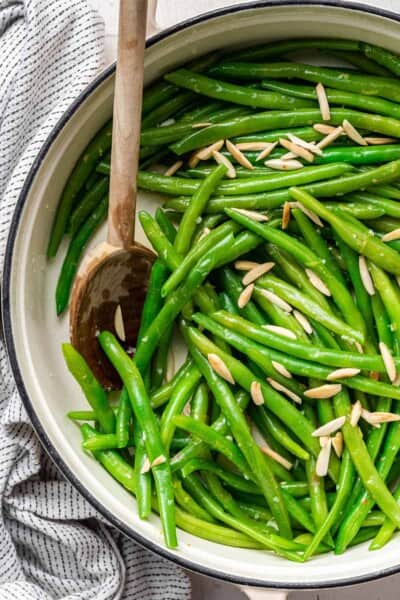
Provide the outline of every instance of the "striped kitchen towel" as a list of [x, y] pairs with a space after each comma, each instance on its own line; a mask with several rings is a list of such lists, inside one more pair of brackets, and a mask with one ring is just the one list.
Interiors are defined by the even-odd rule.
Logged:
[[[180, 569], [136, 545], [99, 519], [96, 512], [60, 474], [43, 453], [19, 398], [8, 365], [4, 345], [0, 337], [0, 558], [0, 600], [96, 599], [187, 600], [190, 596], [190, 585], [187, 577]], [[98, 15], [82, 0], [0, 0], [0, 275], [2, 270], [7, 234], [15, 203], [27, 174], [42, 144], [67, 107], [101, 68], [103, 56], [103, 25]]]

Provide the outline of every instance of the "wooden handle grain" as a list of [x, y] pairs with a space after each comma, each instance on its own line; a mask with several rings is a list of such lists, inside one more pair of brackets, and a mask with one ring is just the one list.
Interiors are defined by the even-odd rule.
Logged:
[[146, 30], [147, 0], [120, 0], [118, 52], [115, 85], [113, 121], [110, 186], [110, 196], [108, 218], [108, 242], [115, 247], [127, 248], [132, 244], [134, 232], [135, 213], [137, 190], [137, 177], [139, 153], [144, 61], [144, 53]]

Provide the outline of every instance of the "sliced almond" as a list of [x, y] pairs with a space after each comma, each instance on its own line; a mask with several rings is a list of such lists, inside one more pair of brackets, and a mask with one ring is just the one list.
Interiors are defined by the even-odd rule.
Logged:
[[192, 129], [196, 129], [208, 127], [214, 124], [210, 122], [200, 122], [192, 124]]
[[282, 219], [282, 228], [283, 230], [287, 228], [290, 222], [291, 212], [291, 207], [289, 202], [285, 202], [283, 206]]
[[259, 288], [257, 288], [258, 293], [260, 294], [273, 304], [286, 312], [291, 312], [292, 310], [292, 306], [285, 301], [276, 294], [275, 293], [265, 289]]
[[362, 409], [361, 416], [365, 421], [371, 425], [376, 428], [380, 428], [381, 427], [381, 423], [377, 423], [372, 415], [373, 413], [365, 409]]
[[256, 162], [262, 160], [268, 156], [269, 156], [276, 146], [277, 144], [277, 142], [272, 142], [274, 143], [270, 143], [269, 146], [265, 147], [257, 156], [256, 158]]
[[267, 380], [271, 387], [280, 392], [281, 392], [287, 396], [292, 400], [298, 404], [302, 404], [302, 400], [300, 396], [299, 396], [291, 390], [277, 381], [270, 377], [269, 377], [265, 380]]
[[151, 465], [151, 464], [148, 457], [146, 456], [143, 462], [140, 472], [142, 474], [144, 474], [150, 471]]
[[125, 329], [122, 312], [121, 306], [119, 303], [114, 314], [114, 328], [117, 335], [120, 340], [124, 342], [126, 341], [126, 336]]
[[387, 345], [383, 342], [379, 342], [379, 348], [385, 367], [388, 376], [391, 382], [395, 382], [397, 374], [395, 362], [391, 353]]
[[339, 430], [332, 439], [332, 445], [337, 456], [339, 459], [342, 455], [343, 451], [343, 434]]
[[332, 443], [330, 438], [328, 438], [327, 442], [321, 449], [319, 454], [317, 458], [315, 470], [317, 476], [321, 477], [325, 477], [328, 473], [331, 448]]
[[252, 381], [250, 389], [250, 393], [253, 403], [258, 406], [262, 406], [264, 403], [264, 398], [263, 396], [260, 382], [256, 381]]
[[330, 297], [331, 293], [329, 289], [326, 285], [314, 271], [310, 269], [306, 268], [305, 271], [310, 282], [314, 287], [324, 295]]
[[260, 222], [265, 222], [269, 220], [269, 217], [261, 212], [244, 209], [237, 208], [233, 208], [232, 210], [242, 215], [250, 218], [255, 221]]
[[297, 339], [297, 337], [294, 332], [284, 327], [273, 325], [266, 324], [266, 325], [261, 326], [266, 330], [272, 332], [270, 333], [278, 334], [293, 340]]
[[398, 143], [398, 139], [394, 138], [386, 137], [371, 137], [367, 136], [363, 139], [370, 145], [378, 145], [389, 144]]
[[259, 141], [261, 142], [240, 142], [236, 143], [236, 146], [239, 150], [244, 151], [259, 151], [266, 150], [271, 148], [271, 146], [276, 146], [276, 141], [275, 143], [267, 142], [263, 142]]
[[320, 399], [330, 398], [334, 396], [340, 392], [342, 388], [342, 384], [323, 384], [323, 385], [308, 389], [304, 393], [305, 396], [309, 398]]
[[285, 469], [290, 470], [293, 466], [294, 465], [277, 452], [273, 450], [270, 446], [266, 445], [260, 447], [260, 450], [275, 461], [282, 465]]
[[284, 377], [288, 378], [292, 378], [292, 375], [284, 365], [279, 362], [272, 360], [272, 364], [275, 370]]
[[308, 162], [314, 162], [314, 155], [307, 149], [292, 142], [283, 138], [279, 140], [281, 146], [289, 150], [291, 154], [302, 158]]
[[342, 126], [340, 126], [335, 128], [319, 142], [317, 143], [317, 147], [321, 149], [322, 149], [328, 146], [332, 143], [339, 137], [343, 134], [344, 131]]
[[368, 267], [366, 259], [364, 256], [360, 255], [359, 258], [359, 267], [360, 277], [363, 285], [368, 294], [372, 297], [375, 293], [375, 289]]
[[337, 127], [323, 123], [313, 124], [313, 129], [319, 133], [323, 135], [328, 135], [337, 129], [335, 128]]
[[247, 271], [249, 271], [255, 268], [261, 264], [256, 262], [243, 260], [239, 260], [234, 263], [234, 265], [236, 270]]
[[364, 146], [368, 145], [366, 141], [352, 124], [346, 119], [344, 119], [342, 125], [344, 131], [346, 135], [356, 143], [360, 145]]
[[210, 352], [207, 356], [208, 361], [214, 371], [231, 384], [235, 384], [235, 381], [230, 371], [223, 360], [217, 355]]
[[396, 229], [391, 231], [382, 236], [382, 238], [381, 238], [383, 242], [387, 242], [396, 240], [400, 239], [400, 228], [398, 228]]
[[287, 171], [290, 170], [295, 170], [303, 168], [304, 166], [300, 161], [296, 160], [271, 159], [264, 162], [265, 166], [277, 170]]
[[254, 283], [252, 283], [245, 287], [239, 296], [238, 301], [238, 307], [241, 309], [245, 307], [247, 305], [251, 298], [252, 294], [254, 290]]
[[243, 278], [242, 281], [243, 285], [247, 285], [255, 281], [263, 275], [270, 271], [275, 265], [275, 262], [264, 262], [266, 263], [261, 263], [249, 270]]
[[214, 158], [217, 163], [225, 166], [227, 170], [226, 175], [227, 177], [232, 179], [236, 178], [236, 172], [235, 168], [229, 159], [225, 156], [219, 152], [214, 150], [212, 153], [213, 158]]
[[203, 160], [208, 160], [212, 157], [212, 153], [215, 151], [219, 151], [223, 146], [224, 144], [224, 140], [223, 139], [217, 141], [210, 145], [197, 151], [195, 155], [198, 159]]
[[293, 311], [293, 315], [304, 330], [307, 334], [312, 334], [313, 330], [313, 329], [310, 323], [304, 314], [295, 309]]
[[295, 207], [300, 209], [307, 217], [317, 225], [321, 227], [325, 226], [317, 214], [312, 211], [299, 202], [297, 202]]
[[182, 414], [186, 416], [190, 416], [191, 414], [191, 403], [189, 400], [185, 405], [183, 410], [182, 413]]
[[357, 349], [358, 353], [363, 354], [364, 352], [364, 351], [363, 347], [361, 343], [357, 341], [354, 341], [355, 348]]
[[205, 237], [211, 232], [210, 228], [206, 227], [201, 231], [201, 232], [197, 240], [198, 242], [202, 240]]
[[291, 133], [287, 134], [288, 139], [297, 145], [306, 149], [313, 153], [321, 156], [323, 153], [316, 145], [314, 142], [308, 142]]
[[226, 140], [226, 147], [228, 151], [237, 162], [244, 167], [253, 171], [254, 167], [247, 158], [240, 150], [236, 145], [229, 140]]
[[332, 381], [337, 379], [341, 379], [348, 378], [358, 375], [360, 373], [360, 369], [356, 368], [340, 368], [331, 372], [326, 378], [328, 381]]
[[315, 88], [316, 93], [322, 118], [325, 121], [329, 121], [331, 117], [330, 112], [330, 108], [325, 88], [322, 83], [318, 83]]
[[356, 427], [361, 416], [363, 408], [360, 401], [358, 399], [353, 405], [351, 411], [349, 419], [349, 422], [352, 427]]
[[178, 160], [165, 171], [164, 175], [167, 176], [172, 176], [182, 167], [183, 163], [183, 161], [182, 160]]
[[168, 383], [173, 377], [175, 373], [175, 357], [174, 352], [172, 346], [168, 349], [167, 358], [167, 360], [165, 377], [165, 381]]
[[159, 455], [159, 456], [155, 458], [151, 464], [151, 466], [152, 468], [157, 466], [166, 462], [166, 457], [163, 455]]
[[374, 412], [370, 412], [363, 409], [362, 416], [370, 424], [374, 425], [391, 422], [396, 422], [400, 421], [400, 415], [398, 414], [387, 412], [380, 412], [378, 411]]
[[330, 421], [326, 423], [312, 432], [312, 437], [328, 436], [340, 429], [344, 424], [346, 420], [346, 416], [341, 416]]
[[191, 168], [195, 168], [198, 164], [200, 162], [200, 158], [198, 156], [199, 151], [197, 150], [190, 155], [190, 156], [188, 160], [188, 166]]

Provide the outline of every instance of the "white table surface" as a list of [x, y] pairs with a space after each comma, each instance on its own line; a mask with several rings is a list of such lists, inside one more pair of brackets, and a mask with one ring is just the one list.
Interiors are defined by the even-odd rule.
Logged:
[[[348, 588], [336, 588], [332, 590], [322, 590], [311, 592], [294, 592], [289, 595], [289, 600], [400, 600], [400, 574], [380, 581]], [[246, 0], [159, 0], [156, 17], [158, 25], [163, 29], [185, 19], [213, 9], [246, 2]], [[193, 600], [244, 600], [245, 596], [233, 586], [212, 580], [201, 576], [192, 575]], [[92, 5], [97, 8], [105, 19], [106, 31], [105, 51], [107, 65], [115, 60], [116, 52], [116, 37], [118, 18], [118, 0], [88, 0]], [[400, 0], [352, 0], [352, 1], [370, 5], [400, 13]]]

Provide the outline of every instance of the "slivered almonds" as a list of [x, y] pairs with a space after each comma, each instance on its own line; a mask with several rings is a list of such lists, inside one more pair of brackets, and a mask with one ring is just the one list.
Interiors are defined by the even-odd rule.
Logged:
[[339, 430], [332, 439], [332, 445], [337, 456], [340, 458], [343, 452], [343, 434]]
[[285, 202], [283, 206], [282, 217], [282, 225], [281, 225], [283, 230], [287, 228], [290, 222], [291, 212], [291, 207], [289, 202]]
[[208, 127], [212, 125], [212, 123], [210, 122], [200, 122], [192, 124], [192, 129], [196, 129]]
[[296, 309], [293, 310], [293, 315], [304, 330], [307, 334], [311, 334], [313, 333], [313, 329], [310, 323], [304, 314], [303, 314]]
[[226, 172], [226, 176], [231, 179], [232, 179], [236, 178], [236, 172], [235, 168], [229, 159], [218, 151], [214, 150], [212, 153], [212, 155], [216, 162], [225, 166], [227, 170]]
[[266, 262], [258, 264], [248, 271], [244, 276], [242, 280], [243, 285], [247, 285], [255, 281], [263, 275], [270, 271], [276, 264], [273, 262]]
[[372, 297], [375, 293], [375, 289], [368, 267], [366, 259], [364, 256], [360, 255], [359, 258], [359, 267], [360, 277], [363, 285], [368, 294]]
[[228, 151], [237, 162], [244, 167], [250, 170], [254, 170], [254, 167], [243, 153], [240, 151], [238, 147], [229, 140], [226, 140], [226, 147]]
[[324, 85], [322, 83], [318, 83], [315, 88], [316, 93], [322, 118], [325, 121], [329, 121], [331, 117], [330, 112], [330, 108], [329, 104]]
[[275, 370], [284, 377], [288, 378], [292, 378], [292, 375], [287, 369], [284, 365], [279, 362], [272, 360], [272, 364]]
[[295, 170], [303, 168], [304, 166], [300, 161], [296, 160], [271, 159], [264, 162], [265, 166], [273, 169], [280, 170]]
[[312, 436], [315, 437], [328, 436], [340, 429], [344, 424], [346, 420], [346, 416], [341, 416], [330, 421], [326, 423], [312, 432]]
[[238, 213], [250, 218], [255, 221], [260, 222], [265, 222], [269, 220], [268, 216], [262, 213], [256, 211], [244, 209], [237, 208], [233, 208], [232, 210]]
[[352, 377], [359, 374], [360, 373], [360, 369], [356, 368], [340, 368], [331, 372], [326, 378], [328, 381], [332, 381], [338, 379], [342, 379]]
[[302, 400], [300, 396], [299, 396], [291, 390], [277, 381], [270, 377], [269, 378], [268, 376], [267, 381], [270, 385], [273, 388], [277, 391], [281, 392], [298, 404], [302, 404]]
[[263, 453], [267, 455], [275, 461], [279, 463], [289, 471], [292, 467], [292, 463], [278, 453], [273, 450], [268, 444], [256, 426], [251, 421], [250, 427], [252, 436], [257, 445]]
[[197, 151], [195, 155], [198, 159], [203, 160], [208, 160], [212, 157], [212, 153], [215, 151], [219, 151], [223, 146], [224, 144], [224, 140], [223, 139], [217, 141], [210, 145]]
[[201, 159], [198, 156], [198, 150], [195, 150], [190, 156], [188, 160], [188, 165], [190, 168], [194, 168], [197, 166]]
[[385, 367], [388, 376], [391, 382], [395, 382], [397, 374], [396, 371], [396, 366], [392, 355], [387, 345], [383, 342], [379, 342], [379, 348]]
[[392, 422], [396, 422], [400, 421], [400, 415], [398, 414], [387, 412], [370, 412], [364, 409], [362, 409], [361, 417], [365, 420], [370, 424], [374, 426], [384, 423]]
[[324, 225], [318, 215], [309, 209], [299, 202], [295, 202], [295, 206], [293, 202], [292, 204], [292, 208], [297, 208], [301, 210], [307, 217], [317, 225], [322, 228]]
[[241, 310], [242, 309], [247, 305], [251, 298], [252, 294], [254, 290], [254, 283], [250, 283], [247, 287], [246, 286], [239, 296], [238, 301], [238, 306]]
[[184, 161], [178, 160], [165, 171], [164, 175], [167, 176], [173, 176], [182, 166]]
[[256, 158], [256, 162], [258, 162], [269, 156], [276, 146], [277, 144], [277, 142], [272, 142], [274, 143], [270, 143], [268, 147], [266, 147], [258, 154]]
[[258, 293], [265, 297], [268, 300], [273, 304], [277, 306], [286, 312], [291, 312], [292, 310], [292, 306], [282, 299], [276, 294], [268, 290], [261, 288], [257, 288]]
[[306, 268], [305, 271], [308, 278], [311, 284], [319, 291], [324, 295], [330, 297], [331, 293], [329, 289], [325, 284], [313, 270]]
[[314, 156], [309, 150], [290, 141], [283, 138], [280, 138], [279, 142], [281, 146], [289, 150], [294, 155], [302, 158], [308, 162], [313, 162]]
[[240, 260], [236, 261], [235, 261], [234, 265], [236, 270], [247, 271], [249, 271], [255, 268], [261, 264], [253, 261]]
[[314, 154], [316, 154], [320, 156], [324, 153], [318, 148], [314, 142], [308, 142], [291, 133], [287, 134], [288, 139], [294, 143], [298, 146], [302, 147], [308, 150]]
[[323, 385], [308, 389], [304, 393], [305, 396], [309, 398], [319, 399], [323, 399], [330, 398], [334, 396], [340, 392], [342, 388], [342, 384], [323, 384]]
[[357, 425], [362, 413], [363, 408], [362, 407], [361, 402], [358, 400], [353, 404], [350, 415], [349, 422], [352, 427], [354, 427]]
[[265, 329], [271, 332], [276, 334], [281, 335], [290, 339], [297, 339], [297, 337], [294, 332], [284, 327], [273, 325], [267, 324], [262, 326]]
[[383, 235], [381, 239], [382, 239], [383, 242], [387, 242], [394, 241], [400, 239], [400, 228], [397, 228]]
[[211, 353], [207, 354], [207, 359], [210, 365], [216, 373], [231, 384], [235, 384], [235, 381], [230, 371], [222, 359], [218, 355]]
[[201, 232], [197, 240], [198, 241], [202, 240], [202, 239], [208, 235], [211, 231], [208, 227], [205, 227]]
[[165, 381], [168, 383], [173, 377], [175, 373], [175, 358], [174, 351], [172, 346], [168, 349], [167, 360], [167, 364], [166, 368]]
[[264, 398], [263, 396], [260, 382], [256, 381], [251, 382], [250, 393], [253, 403], [257, 406], [262, 406], [264, 403]]
[[319, 454], [317, 458], [315, 470], [317, 476], [321, 477], [325, 477], [328, 473], [329, 463], [331, 451], [331, 447], [332, 443], [331, 438], [327, 438], [326, 442], [321, 449]]
[[125, 329], [122, 312], [121, 306], [119, 303], [114, 314], [114, 328], [117, 335], [120, 340], [124, 342], [126, 341], [126, 334]]
[[271, 146], [276, 146], [276, 143], [264, 142], [239, 142], [235, 144], [237, 148], [242, 151], [257, 151], [270, 150], [271, 152]]
[[143, 462], [140, 472], [142, 474], [144, 474], [150, 471], [151, 467], [151, 464], [149, 458], [146, 456]]
[[398, 143], [398, 141], [396, 138], [384, 137], [373, 137], [365, 136], [364, 139], [369, 145], [380, 145]]
[[317, 147], [321, 149], [325, 148], [331, 144], [339, 137], [344, 133], [343, 127], [341, 126], [335, 128], [319, 142], [317, 143]]
[[319, 133], [323, 135], [328, 135], [336, 130], [337, 128], [333, 126], [326, 124], [323, 123], [313, 124], [313, 129]]
[[364, 146], [368, 145], [364, 138], [361, 135], [356, 129], [348, 120], [344, 119], [342, 125], [342, 127], [346, 135], [356, 143], [360, 145]]
[[157, 466], [166, 462], [166, 457], [163, 455], [159, 455], [159, 456], [155, 458], [151, 464], [151, 466], [152, 468]]

